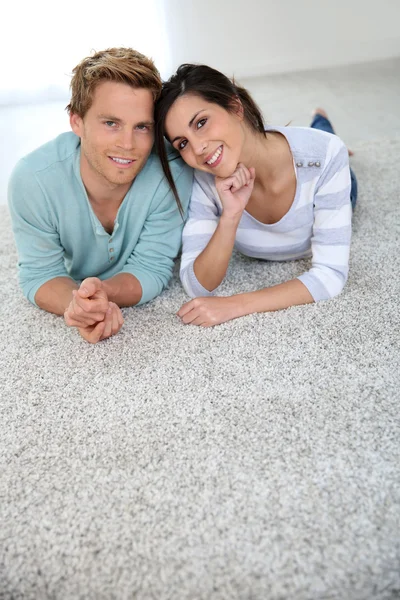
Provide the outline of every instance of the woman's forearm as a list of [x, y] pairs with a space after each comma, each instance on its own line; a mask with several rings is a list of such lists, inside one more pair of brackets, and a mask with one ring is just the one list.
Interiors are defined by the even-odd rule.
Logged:
[[222, 214], [215, 231], [207, 246], [196, 259], [193, 266], [196, 277], [201, 285], [208, 290], [211, 291], [218, 287], [224, 279], [233, 250], [237, 229], [241, 215], [237, 217], [225, 217]]
[[304, 284], [298, 279], [294, 279], [287, 282], [253, 292], [234, 295], [237, 317], [255, 313], [274, 311], [284, 309], [293, 306], [306, 304], [314, 302], [313, 298]]

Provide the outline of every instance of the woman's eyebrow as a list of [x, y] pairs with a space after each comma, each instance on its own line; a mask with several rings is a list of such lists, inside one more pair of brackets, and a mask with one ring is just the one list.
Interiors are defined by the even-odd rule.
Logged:
[[[189, 128], [192, 126], [194, 121], [199, 114], [206, 109], [202, 109], [195, 113], [192, 118], [189, 122]], [[171, 141], [171, 145], [172, 144], [179, 139], [180, 139], [184, 136], [177, 136]]]

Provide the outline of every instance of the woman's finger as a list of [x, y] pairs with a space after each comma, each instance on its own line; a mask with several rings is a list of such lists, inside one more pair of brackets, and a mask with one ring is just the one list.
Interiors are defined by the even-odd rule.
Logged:
[[251, 179], [251, 174], [250, 169], [247, 168], [243, 163], [239, 163], [238, 167], [238, 171], [240, 172], [243, 182], [243, 185], [246, 185]]
[[202, 326], [206, 326], [206, 318], [200, 315], [192, 321], [191, 320], [190, 325]]
[[177, 315], [181, 318], [193, 309], [194, 303], [193, 305], [193, 300], [191, 300], [188, 302], [183, 304], [177, 313]]
[[199, 317], [198, 311], [195, 309], [193, 309], [185, 314], [181, 319], [182, 319], [183, 323], [187, 324], [191, 324], [195, 319]]

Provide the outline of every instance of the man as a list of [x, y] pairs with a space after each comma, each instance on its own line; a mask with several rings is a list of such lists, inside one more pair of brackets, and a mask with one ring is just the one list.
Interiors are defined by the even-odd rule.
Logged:
[[68, 108], [72, 132], [62, 134], [19, 161], [13, 172], [9, 186], [9, 202], [19, 259], [19, 277], [24, 295], [38, 307], [64, 317], [66, 324], [76, 328], [85, 340], [95, 343], [117, 333], [124, 322], [120, 308], [145, 303], [161, 293], [171, 277], [174, 259], [180, 249], [183, 215], [187, 209], [192, 183], [192, 172], [175, 153], [168, 157], [182, 205], [178, 204], [163, 176], [159, 160], [153, 151], [153, 105], [161, 90], [161, 79], [152, 61], [132, 49], [113, 48], [84, 59], [73, 71], [71, 100]]

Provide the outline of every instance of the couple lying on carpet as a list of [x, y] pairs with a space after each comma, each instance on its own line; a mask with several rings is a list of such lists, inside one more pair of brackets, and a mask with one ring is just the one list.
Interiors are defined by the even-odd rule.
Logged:
[[[160, 294], [169, 281], [183, 239], [180, 275], [185, 290], [191, 298], [177, 313], [185, 325], [213, 326], [250, 313], [272, 311], [331, 298], [342, 291], [348, 272], [352, 209], [356, 203], [357, 183], [349, 167], [348, 151], [333, 129], [323, 110], [317, 109], [310, 128], [265, 126], [259, 110], [247, 91], [219, 72], [207, 66], [183, 65], [164, 85], [152, 61], [133, 49], [113, 48], [84, 59], [73, 71], [69, 112], [72, 132], [64, 133], [17, 162], [9, 184], [9, 203], [19, 259], [19, 278], [25, 296], [38, 307], [64, 317], [66, 325], [77, 328], [83, 338], [92, 344], [116, 334], [124, 323], [120, 308], [145, 303]], [[224, 297], [216, 295], [224, 278], [234, 247], [247, 256], [278, 261], [312, 257], [311, 269], [295, 279], [255, 291]]]

